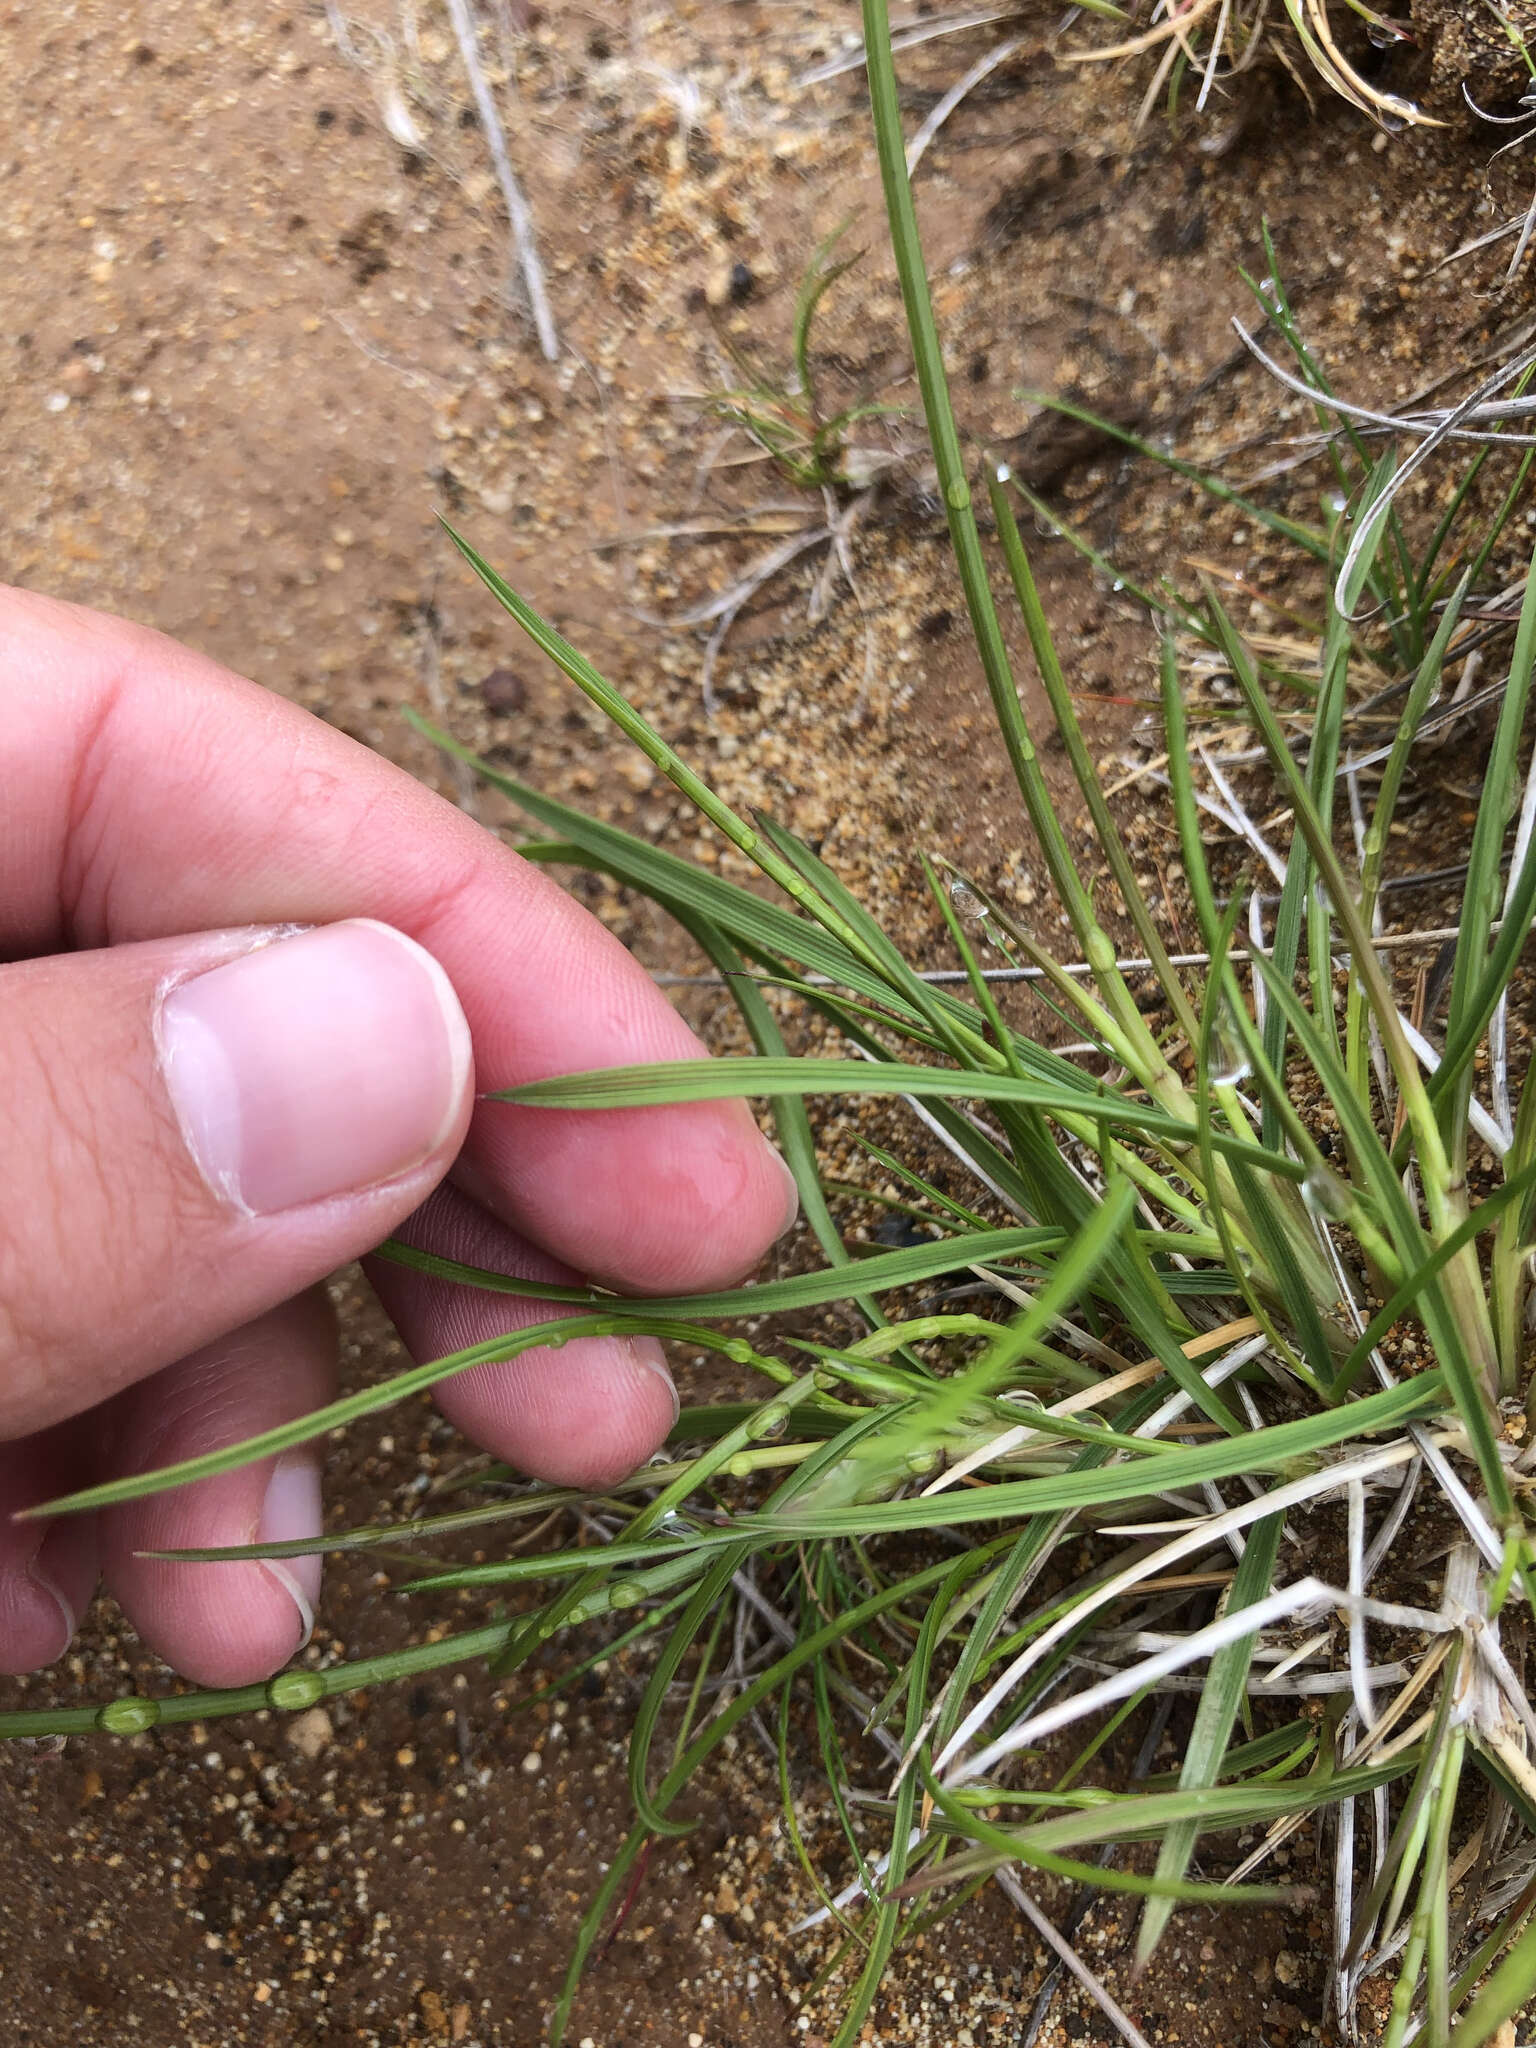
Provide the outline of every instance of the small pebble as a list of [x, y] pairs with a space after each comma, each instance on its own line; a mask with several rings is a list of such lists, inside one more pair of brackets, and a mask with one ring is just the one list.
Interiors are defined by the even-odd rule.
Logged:
[[328, 1713], [323, 1707], [317, 1706], [297, 1716], [289, 1724], [285, 1735], [289, 1746], [308, 1760], [313, 1760], [323, 1753], [334, 1741], [334, 1726]]
[[479, 687], [481, 698], [487, 709], [494, 714], [507, 716], [519, 714], [525, 709], [527, 698], [527, 687], [521, 676], [508, 668], [496, 668], [484, 677]]

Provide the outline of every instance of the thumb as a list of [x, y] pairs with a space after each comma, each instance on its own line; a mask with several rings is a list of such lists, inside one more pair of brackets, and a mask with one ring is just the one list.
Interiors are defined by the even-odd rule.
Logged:
[[0, 1190], [0, 1440], [17, 1436], [77, 1412], [286, 1299], [387, 1236], [443, 1176], [465, 1137], [474, 1086], [469, 1031], [446, 973], [422, 947], [389, 926], [361, 919], [303, 931], [282, 927], [200, 935], [0, 966]]

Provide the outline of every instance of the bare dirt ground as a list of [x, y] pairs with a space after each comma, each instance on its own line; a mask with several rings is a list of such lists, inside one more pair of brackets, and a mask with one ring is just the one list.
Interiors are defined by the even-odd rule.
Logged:
[[[434, 522], [441, 508], [739, 805], [763, 804], [798, 829], [919, 952], [938, 943], [913, 870], [916, 847], [943, 852], [1028, 903], [1032, 876], [910, 418], [869, 419], [854, 437], [887, 476], [847, 524], [847, 574], [817, 541], [745, 608], [703, 689], [703, 627], [678, 624], [828, 515], [709, 419], [697, 397], [786, 360], [795, 289], [818, 243], [842, 224], [864, 259], [828, 298], [815, 350], [831, 398], [910, 408], [916, 393], [882, 232], [859, 70], [807, 83], [856, 39], [857, 7], [731, 0], [627, 9], [487, 7], [484, 52], [543, 244], [562, 360], [546, 364], [508, 286], [508, 240], [482, 132], [441, 10], [353, 0], [343, 51], [322, 7], [76, 4], [1, 8], [0, 310], [0, 567], [11, 580], [147, 620], [285, 693], [502, 823], [402, 722], [412, 705], [532, 781], [713, 862], [692, 821], [473, 587]], [[0, 1758], [0, 1994], [17, 2044], [531, 2043], [539, 2037], [583, 1902], [628, 1819], [621, 1757], [636, 1677], [618, 1662], [553, 1711], [470, 1675], [350, 1700], [295, 1728], [270, 1717]], [[1022, 390], [1065, 390], [1201, 457], [1232, 450], [1239, 477], [1307, 419], [1233, 348], [1265, 217], [1309, 335], [1352, 397], [1393, 401], [1482, 352], [1528, 316], [1528, 284], [1501, 285], [1502, 249], [1437, 271], [1439, 260], [1525, 199], [1519, 158], [1486, 190], [1488, 143], [1463, 128], [1380, 136], [1346, 106], [1263, 75], [1199, 123], [1132, 125], [1145, 76], [1062, 62], [1050, 8], [1029, 6], [1013, 22], [929, 41], [901, 60], [912, 122], [1002, 34], [1021, 43], [943, 129], [919, 173], [919, 202], [964, 426], [1141, 568], [1200, 558], [1247, 574], [1256, 619], [1281, 595], [1242, 519], [1040, 418]], [[702, 1790], [700, 1831], [657, 1851], [631, 1914], [592, 1967], [571, 2037], [599, 2048], [817, 2042], [830, 2006], [802, 1999], [825, 1948], [788, 1932], [808, 1901], [778, 1828], [768, 1767], [748, 1739]], [[1155, 2042], [1267, 2046], [1325, 2038], [1311, 1920], [1185, 1915], [1153, 1976], [1124, 1985], [1125, 1915], [1096, 1907], [1076, 1937]], [[957, 2048], [1022, 2041], [1049, 1957], [992, 1894], [900, 1956], [868, 2039]], [[1113, 755], [1151, 684], [1151, 641], [1139, 610], [1042, 542], [1041, 584], [1097, 745]], [[335, 1453], [337, 1521], [404, 1509], [464, 1452], [423, 1407]], [[364, 1565], [332, 1569], [314, 1661], [380, 1650], [435, 1619], [403, 1611]], [[111, 1613], [98, 1610], [68, 1667], [0, 1690], [5, 1706], [162, 1684]], [[588, 891], [653, 965], [690, 964], [655, 917]], [[1104, 2041], [1102, 2018], [1068, 1981], [1051, 2003], [1041, 2043]], [[373, 1377], [391, 1357], [379, 1318], [349, 1295], [349, 1371]], [[419, 134], [405, 149], [384, 118], [398, 94]], [[1429, 58], [1379, 58], [1406, 91]]]

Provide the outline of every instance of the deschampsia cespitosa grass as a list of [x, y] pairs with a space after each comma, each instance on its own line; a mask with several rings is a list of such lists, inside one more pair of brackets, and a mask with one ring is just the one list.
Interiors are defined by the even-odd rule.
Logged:
[[[550, 2038], [562, 2040], [583, 1971], [651, 1840], [687, 1831], [689, 1783], [738, 1731], [753, 1727], [777, 1754], [787, 1830], [841, 2000], [838, 2048], [859, 2038], [896, 1940], [992, 1878], [1027, 1909], [1031, 1872], [1139, 1898], [1138, 1962], [1146, 1964], [1179, 1906], [1298, 1900], [1307, 1890], [1273, 1853], [1307, 1827], [1331, 1911], [1331, 2009], [1355, 2039], [1367, 1978], [1393, 1976], [1383, 2043], [1483, 2043], [1536, 1991], [1536, 1727], [1521, 1668], [1533, 1585], [1525, 1395], [1536, 1191], [1536, 1103], [1509, 994], [1536, 908], [1536, 782], [1523, 739], [1536, 651], [1536, 584], [1527, 580], [1512, 633], [1481, 605], [1484, 575], [1525, 480], [1479, 511], [1477, 454], [1429, 537], [1413, 540], [1399, 511], [1397, 460], [1333, 403], [1272, 274], [1256, 289], [1317, 407], [1330, 481], [1319, 526], [1247, 508], [1329, 572], [1310, 651], [1246, 639], [1215, 587], [1139, 591], [1161, 623], [1162, 776], [1200, 946], [1179, 959], [1099, 782], [1035, 584], [1015, 508], [1061, 524], [1001, 470], [986, 475], [985, 508], [1093, 833], [1086, 861], [1062, 826], [1012, 674], [939, 350], [908, 181], [884, 0], [864, 0], [875, 136], [929, 435], [970, 620], [1028, 826], [1074, 946], [1064, 961], [968, 877], [922, 865], [963, 977], [954, 988], [927, 979], [811, 849], [783, 826], [742, 818], [457, 534], [455, 543], [506, 612], [773, 885], [767, 897], [475, 763], [541, 829], [530, 858], [602, 872], [657, 903], [691, 936], [740, 1009], [753, 1056], [552, 1078], [514, 1091], [517, 1102], [587, 1109], [742, 1095], [767, 1101], [823, 1265], [711, 1297], [634, 1301], [479, 1272], [396, 1245], [400, 1261], [580, 1311], [412, 1371], [235, 1449], [53, 1504], [57, 1512], [154, 1490], [321, 1436], [470, 1366], [597, 1330], [645, 1329], [757, 1377], [760, 1397], [685, 1409], [665, 1458], [598, 1500], [483, 1470], [468, 1503], [326, 1539], [327, 1550], [399, 1545], [580, 1509], [583, 1540], [416, 1577], [415, 1588], [519, 1596], [515, 1614], [369, 1661], [293, 1670], [261, 1687], [0, 1716], [0, 1734], [119, 1732], [322, 1698], [467, 1658], [509, 1675], [568, 1640], [563, 1685], [630, 1646], [651, 1646], [629, 1757], [635, 1823], [587, 1911]], [[1424, 742], [1465, 705], [1470, 662], [1498, 705], [1444, 974], [1444, 1028], [1403, 996], [1404, 943], [1384, 928], [1391, 826]], [[870, 1198], [907, 1219], [909, 1243], [878, 1251], [846, 1240], [820, 1166], [809, 1100], [872, 1095], [910, 1105], [912, 1156], [870, 1144]], [[1445, 1535], [1433, 1582], [1393, 1549], [1410, 1518]], [[773, 1316], [841, 1304], [823, 1339], [760, 1334]], [[1237, 785], [1260, 773], [1292, 827], [1258, 829]], [[1215, 661], [1237, 695], [1212, 725], [1192, 686]], [[808, 1728], [823, 1772], [815, 1830], [796, 1790]], [[1205, 838], [1212, 813], [1252, 863], [1238, 887]], [[1139, 1771], [1089, 1775], [1122, 1730], [1143, 1746]], [[1140, 964], [1128, 967], [1099, 910], [1112, 883]], [[787, 1044], [805, 1015], [845, 1048], [836, 1058]], [[994, 968], [1047, 997], [1045, 1013], [1015, 1008]], [[1143, 2037], [1090, 1972], [1095, 1995], [1127, 2040]], [[837, 1871], [807, 1834], [845, 1838]], [[1183, 1760], [1158, 1773], [1158, 1738], [1173, 1736]], [[1088, 1050], [1062, 1052], [1057, 1016]]]

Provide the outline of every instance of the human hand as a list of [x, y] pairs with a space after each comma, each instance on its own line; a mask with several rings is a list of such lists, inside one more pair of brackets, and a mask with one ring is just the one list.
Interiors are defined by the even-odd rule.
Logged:
[[[402, 772], [279, 698], [148, 630], [32, 595], [0, 594], [0, 1171], [0, 1673], [27, 1672], [61, 1655], [100, 1575], [146, 1642], [186, 1676], [217, 1687], [252, 1683], [279, 1667], [307, 1638], [321, 1561], [172, 1564], [137, 1552], [307, 1537], [322, 1528], [317, 1446], [98, 1514], [17, 1523], [14, 1512], [60, 1492], [222, 1447], [310, 1410], [332, 1395], [336, 1340], [322, 1279], [398, 1229], [419, 1247], [540, 1281], [593, 1277], [623, 1290], [677, 1292], [731, 1283], [794, 1217], [793, 1179], [740, 1102], [584, 1114], [522, 1109], [473, 1097], [552, 1073], [698, 1055], [695, 1036], [621, 946], [550, 880]], [[535, 1476], [590, 1486], [632, 1469], [665, 1437], [677, 1405], [659, 1344], [642, 1337], [577, 1340], [444, 1381], [439, 1405], [476, 1442]], [[476, 1292], [374, 1261], [371, 1279], [412, 1354], [425, 1360], [558, 1313], [547, 1304]]]

